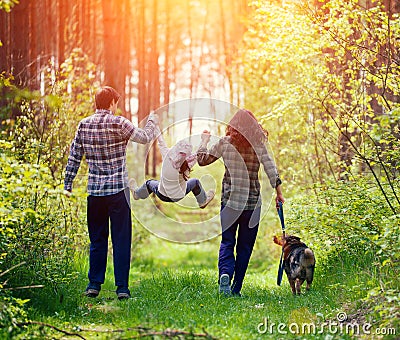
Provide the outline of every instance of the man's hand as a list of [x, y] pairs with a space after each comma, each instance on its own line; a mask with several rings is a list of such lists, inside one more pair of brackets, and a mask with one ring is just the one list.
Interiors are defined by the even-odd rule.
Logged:
[[159, 124], [159, 119], [158, 115], [153, 112], [155, 111], [152, 111], [149, 113], [148, 120], [153, 122], [156, 126]]

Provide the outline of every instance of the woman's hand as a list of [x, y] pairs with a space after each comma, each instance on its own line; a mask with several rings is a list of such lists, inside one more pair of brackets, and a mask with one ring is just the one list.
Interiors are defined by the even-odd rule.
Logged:
[[282, 205], [285, 201], [285, 200], [282, 193], [281, 189], [281, 185], [278, 185], [276, 188], [276, 208], [279, 208], [279, 204], [281, 201]]
[[202, 145], [206, 146], [207, 144], [210, 140], [211, 136], [209, 131], [208, 130], [204, 130], [201, 136]]

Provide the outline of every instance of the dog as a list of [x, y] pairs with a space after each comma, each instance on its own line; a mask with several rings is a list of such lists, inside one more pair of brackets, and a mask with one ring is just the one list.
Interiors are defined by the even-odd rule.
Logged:
[[309, 290], [313, 280], [315, 265], [315, 257], [313, 252], [305, 243], [301, 242], [299, 237], [288, 235], [281, 239], [275, 236], [274, 237], [273, 242], [283, 247], [284, 259], [284, 268], [293, 293], [294, 295], [302, 293], [300, 288], [304, 281], [307, 281], [306, 291]]

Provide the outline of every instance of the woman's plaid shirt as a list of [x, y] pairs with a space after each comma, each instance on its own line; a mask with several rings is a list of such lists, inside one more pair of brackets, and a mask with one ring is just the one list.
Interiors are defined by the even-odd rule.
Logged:
[[258, 174], [260, 167], [260, 163], [262, 164], [272, 187], [278, 186], [281, 182], [275, 163], [268, 153], [266, 147], [262, 144], [253, 148], [238, 151], [230, 142], [230, 137], [223, 137], [214, 145], [208, 151], [206, 147], [200, 147], [197, 153], [197, 159], [200, 166], [208, 165], [222, 157], [225, 167], [225, 172], [222, 183], [222, 187], [221, 204], [236, 210], [253, 210], [261, 206], [260, 185]]
[[135, 142], [143, 144], [148, 143], [155, 138], [155, 123], [149, 119], [143, 129], [134, 126], [131, 121], [121, 116], [114, 116], [112, 112], [108, 110], [96, 110], [96, 113], [84, 119], [79, 123], [78, 128], [70, 149], [70, 153], [65, 174], [64, 189], [72, 192], [72, 183], [78, 171], [82, 157], [84, 154], [89, 167], [88, 187], [87, 188], [89, 194], [95, 196], [103, 196], [115, 194], [125, 189], [128, 185], [128, 176], [126, 168], [126, 148], [129, 140]]

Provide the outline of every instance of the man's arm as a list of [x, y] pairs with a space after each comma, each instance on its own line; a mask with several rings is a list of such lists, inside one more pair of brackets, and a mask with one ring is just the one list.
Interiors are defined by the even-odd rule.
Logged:
[[64, 190], [69, 191], [67, 192], [72, 192], [72, 184], [75, 177], [79, 169], [80, 165], [83, 155], [83, 149], [82, 142], [80, 138], [80, 127], [79, 125], [74, 139], [71, 145], [69, 158], [67, 164], [65, 173], [64, 186]]
[[145, 126], [141, 128], [134, 126], [132, 122], [125, 118], [121, 117], [122, 121], [122, 127], [121, 132], [124, 137], [134, 142], [142, 144], [146, 144], [152, 141], [157, 135], [157, 116], [153, 114], [150, 114]]

